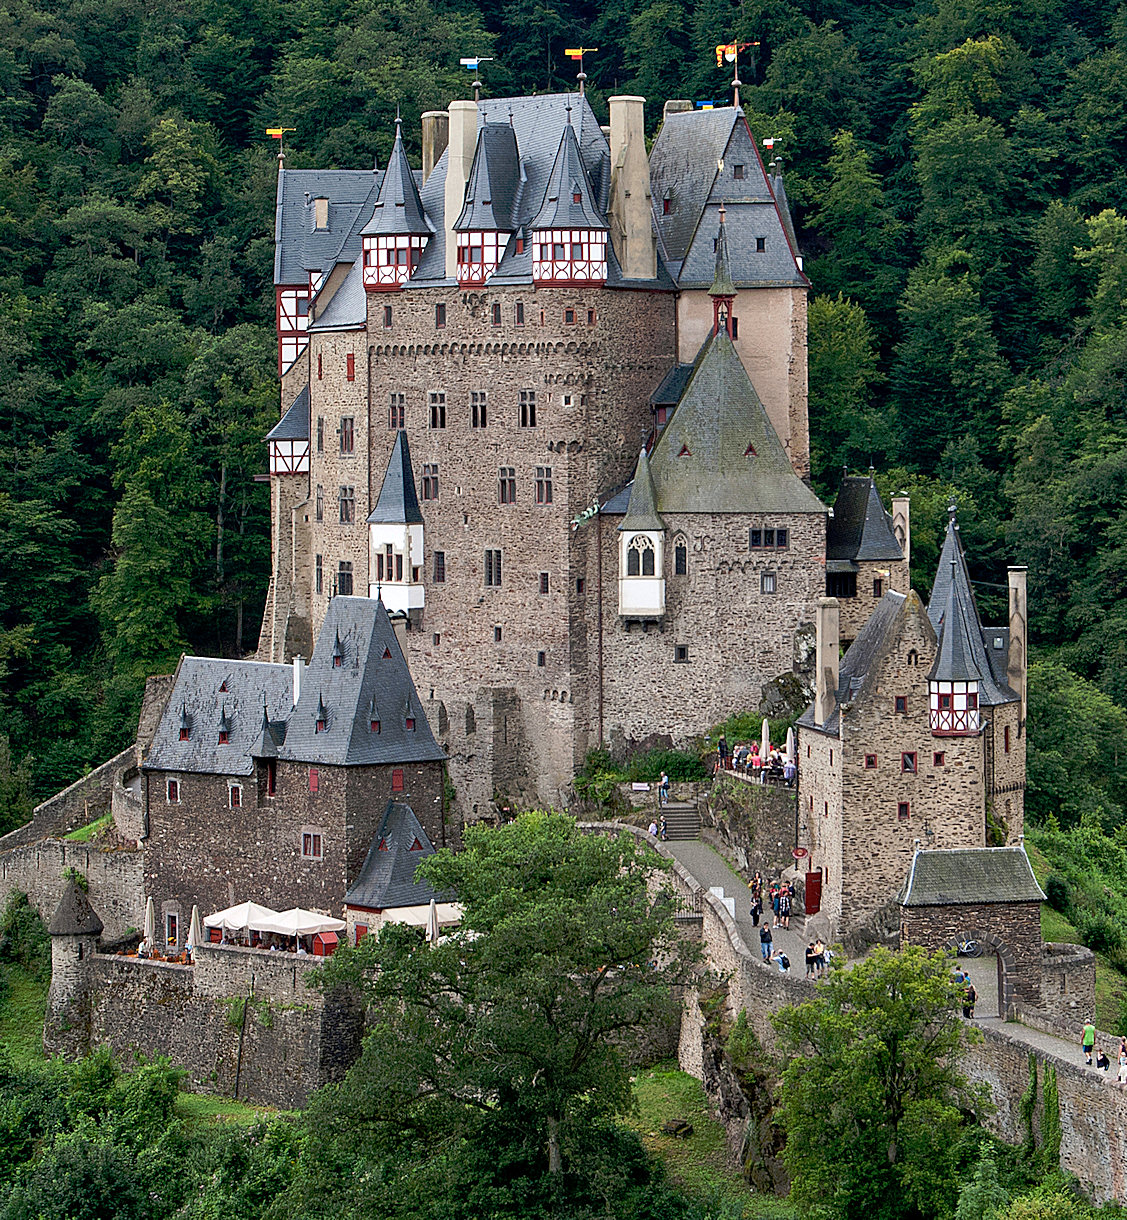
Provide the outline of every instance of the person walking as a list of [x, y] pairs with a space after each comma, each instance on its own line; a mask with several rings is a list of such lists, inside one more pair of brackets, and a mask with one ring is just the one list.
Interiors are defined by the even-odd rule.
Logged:
[[757, 892], [753, 890], [750, 908], [750, 913], [753, 924], [753, 927], [758, 927], [760, 918], [762, 911], [762, 903]]
[[1121, 1037], [1119, 1046], [1118, 1057], [1118, 1081], [1121, 1083], [1127, 1083], [1127, 1037]]
[[977, 999], [977, 993], [975, 987], [968, 977], [964, 988], [963, 997], [962, 1010], [964, 1018], [973, 1020], [975, 1004]]
[[668, 837], [667, 828], [667, 820], [664, 812], [661, 816], [659, 826], [659, 838], [663, 841], [667, 841]]
[[789, 924], [791, 909], [791, 896], [789, 886], [784, 885], [779, 897], [779, 916], [780, 926], [784, 929], [789, 930]]
[[670, 790], [670, 781], [667, 773], [662, 772], [659, 787], [659, 802], [661, 807], [668, 806]]
[[770, 918], [768, 918], [760, 929], [760, 940], [762, 957], [764, 961], [769, 961], [771, 957], [773, 948], [773, 938]]
[[1083, 1027], [1081, 1046], [1083, 1052], [1088, 1066], [1091, 1066], [1093, 1061], [1093, 1049], [1095, 1041], [1095, 1028], [1090, 1018]]

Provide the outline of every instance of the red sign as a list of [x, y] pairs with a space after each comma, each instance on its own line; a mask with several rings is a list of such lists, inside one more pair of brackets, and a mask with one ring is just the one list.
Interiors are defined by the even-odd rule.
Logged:
[[808, 854], [808, 850], [803, 847], [797, 847], [792, 850], [792, 856], [797, 860], [804, 859]]

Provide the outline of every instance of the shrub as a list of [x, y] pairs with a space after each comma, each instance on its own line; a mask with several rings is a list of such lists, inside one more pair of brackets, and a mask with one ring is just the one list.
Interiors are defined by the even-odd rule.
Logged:
[[664, 749], [657, 749], [635, 755], [629, 762], [625, 778], [632, 782], [659, 781], [663, 772], [667, 773], [671, 781], [682, 782], [693, 782], [706, 779], [708, 772], [698, 755], [684, 751]]
[[1044, 889], [1048, 903], [1055, 910], [1064, 914], [1068, 909], [1070, 902], [1070, 888], [1064, 877], [1054, 871], [1049, 874], [1046, 880]]
[[51, 961], [50, 938], [37, 910], [31, 905], [26, 894], [13, 890], [0, 917], [0, 962], [18, 965], [36, 978], [42, 980], [49, 978]]

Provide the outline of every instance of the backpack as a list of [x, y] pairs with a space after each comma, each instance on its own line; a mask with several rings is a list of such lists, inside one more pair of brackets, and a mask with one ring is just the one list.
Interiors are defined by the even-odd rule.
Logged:
[[777, 960], [778, 960], [780, 965], [783, 970], [789, 970], [790, 966], [789, 957], [784, 953], [780, 953]]

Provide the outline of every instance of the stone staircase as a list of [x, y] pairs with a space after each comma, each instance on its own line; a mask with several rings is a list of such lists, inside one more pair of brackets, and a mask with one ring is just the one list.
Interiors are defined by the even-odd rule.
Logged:
[[698, 838], [701, 822], [696, 802], [683, 802], [671, 801], [659, 811], [666, 817], [666, 838], [671, 841], [694, 840]]

